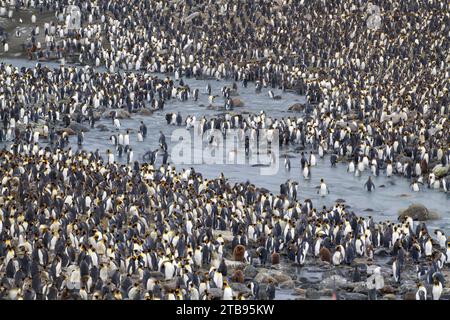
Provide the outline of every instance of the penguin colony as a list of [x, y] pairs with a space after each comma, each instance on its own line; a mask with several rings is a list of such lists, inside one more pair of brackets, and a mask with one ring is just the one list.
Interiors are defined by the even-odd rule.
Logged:
[[[297, 201], [290, 195], [274, 195], [256, 187], [248, 182], [231, 185], [223, 175], [216, 179], [206, 179], [192, 169], [177, 172], [173, 166], [154, 167], [148, 163], [128, 165], [103, 160], [97, 153], [45, 148], [24, 148], [24, 143], [18, 143], [0, 152], [1, 189], [0, 204], [0, 298], [6, 299], [274, 299], [275, 285], [270, 278], [267, 284], [243, 277], [243, 266], [275, 266], [284, 261], [302, 267], [318, 259], [335, 267], [353, 264], [356, 258], [376, 259], [379, 251], [388, 251], [393, 258], [392, 286], [401, 285], [404, 269], [417, 267], [418, 295], [419, 299], [439, 299], [446, 284], [443, 272], [448, 272], [450, 247], [443, 232], [438, 229], [432, 236], [424, 223], [418, 223], [408, 216], [398, 222], [376, 222], [371, 218], [359, 217], [340, 203], [329, 208], [315, 209], [310, 200]], [[244, 283], [248, 286], [236, 287], [236, 283]], [[230, 236], [226, 239], [222, 233], [227, 231]]]
[[[192, 169], [178, 171], [171, 165], [154, 166], [155, 152], [149, 152], [150, 163], [136, 163], [121, 127], [118, 108], [126, 109], [131, 114], [143, 109], [161, 110], [169, 99], [198, 101], [198, 89], [192, 91], [180, 78], [231, 79], [245, 86], [255, 81], [255, 95], [268, 88], [268, 99], [283, 99], [272, 90], [293, 91], [306, 97], [305, 116], [272, 119], [264, 114], [243, 116], [229, 114], [213, 120], [188, 115], [184, 124], [190, 129], [199, 120], [202, 128], [245, 127], [251, 135], [261, 128], [280, 129], [280, 145], [296, 144], [314, 151], [302, 156], [302, 176], [308, 180], [317, 158], [329, 153], [331, 165], [346, 160], [349, 173], [400, 174], [411, 180], [412, 191], [419, 191], [421, 183], [448, 192], [450, 179], [432, 169], [447, 169], [450, 163], [449, 106], [449, 68], [450, 2], [434, 0], [376, 1], [381, 10], [381, 25], [376, 31], [366, 26], [368, 14], [363, 1], [156, 1], [97, 1], [95, 7], [90, 1], [70, 1], [81, 8], [81, 29], [68, 31], [57, 21], [43, 25], [44, 42], [39, 41], [38, 17], [45, 9], [59, 16], [69, 1], [17, 1], [17, 6], [38, 8], [28, 48], [30, 58], [71, 57], [87, 67], [19, 68], [0, 63], [1, 140], [9, 143], [0, 153], [0, 299], [275, 299], [275, 283], [270, 279], [258, 282], [245, 276], [245, 266], [275, 266], [287, 262], [301, 267], [320, 261], [338, 268], [352, 267], [354, 282], [362, 278], [356, 259], [375, 261], [385, 251], [393, 258], [389, 274], [377, 267], [367, 281], [368, 297], [375, 300], [385, 281], [397, 288], [404, 284], [403, 274], [414, 267], [417, 274], [416, 300], [439, 299], [445, 294], [450, 251], [446, 236], [440, 229], [429, 234], [426, 225], [405, 217], [400, 221], [375, 222], [371, 217], [363, 218], [341, 204], [315, 209], [311, 201], [298, 199], [296, 182], [287, 181], [276, 196], [247, 182], [231, 185], [224, 177], [208, 180]], [[72, 151], [68, 143], [67, 126], [88, 121], [93, 128], [100, 110], [108, 114], [118, 133], [110, 138], [118, 151], [126, 148], [127, 166], [116, 162], [111, 151], [104, 160], [98, 152]], [[170, 78], [162, 79], [138, 71], [174, 74], [178, 87]], [[180, 113], [167, 116], [167, 124], [183, 125]], [[230, 87], [222, 91], [227, 111], [232, 108]], [[44, 148], [38, 144], [41, 136], [49, 136], [50, 146]], [[330, 191], [323, 180], [318, 192], [325, 197]], [[147, 129], [141, 125], [138, 139], [143, 142]], [[374, 183], [369, 179], [364, 187], [372, 192]], [[3, 41], [3, 53], [9, 53], [8, 41]], [[78, 133], [78, 144], [83, 145], [83, 131]], [[217, 97], [208, 89], [211, 105]], [[161, 149], [168, 149], [161, 133]], [[93, 67], [106, 67], [106, 72], [97, 72]]]
[[[385, 135], [383, 130], [389, 130], [388, 126], [373, 127], [369, 124], [365, 126], [357, 121], [343, 123], [339, 115], [334, 116], [328, 112], [319, 118], [310, 116], [290, 116], [279, 119], [268, 116], [262, 111], [256, 114], [225, 113], [219, 116], [207, 118], [206, 116], [186, 115], [184, 122], [180, 114], [170, 113], [166, 114], [167, 124], [180, 126], [184, 124], [187, 130], [197, 130], [193, 133], [201, 136], [212, 129], [220, 130], [226, 139], [227, 130], [242, 129], [242, 133], [238, 135], [239, 142], [245, 144], [245, 152], [248, 156], [249, 146], [259, 140], [259, 130], [266, 130], [267, 136], [273, 136], [273, 131], [278, 129], [279, 145], [282, 151], [284, 147], [293, 147], [302, 150], [309, 149], [309, 152], [301, 152], [300, 165], [304, 179], [309, 179], [313, 167], [317, 165], [317, 157], [322, 158], [329, 154], [330, 164], [334, 168], [338, 161], [347, 163], [347, 172], [359, 176], [366, 171], [370, 175], [363, 187], [370, 192], [376, 189], [371, 176], [384, 175], [389, 177], [394, 174], [407, 178], [411, 183], [411, 190], [417, 193], [424, 184], [429, 188], [446, 192], [450, 192], [450, 179], [447, 174], [450, 163], [450, 149], [446, 141], [448, 137], [448, 119], [441, 118], [440, 122], [445, 125], [427, 124], [425, 130], [435, 130], [435, 136], [440, 142], [435, 140], [424, 145], [418, 144], [417, 136], [412, 136], [407, 133], [420, 129], [412, 123], [407, 125], [408, 129], [403, 135], [399, 133], [390, 135]], [[439, 174], [441, 169], [445, 169], [443, 174]], [[433, 146], [435, 141], [439, 144]]]

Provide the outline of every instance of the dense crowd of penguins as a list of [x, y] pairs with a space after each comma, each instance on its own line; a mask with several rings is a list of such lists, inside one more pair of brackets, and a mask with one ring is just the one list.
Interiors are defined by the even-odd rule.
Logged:
[[[198, 99], [198, 92], [187, 87], [180, 78], [230, 79], [245, 86], [254, 80], [257, 94], [264, 88], [291, 90], [307, 97], [303, 115], [276, 119], [262, 113], [245, 116], [229, 114], [217, 119], [186, 117], [187, 128], [242, 128], [255, 138], [259, 129], [279, 129], [280, 144], [307, 146], [321, 157], [328, 152], [334, 162], [345, 157], [350, 172], [370, 171], [372, 175], [399, 173], [411, 179], [414, 192], [422, 182], [436, 189], [449, 190], [449, 177], [433, 173], [434, 166], [450, 166], [449, 104], [449, 67], [450, 3], [436, 0], [372, 1], [381, 11], [374, 13], [364, 1], [130, 1], [70, 1], [81, 8], [81, 29], [69, 30], [61, 26], [68, 1], [15, 1], [17, 8], [30, 7], [55, 13], [56, 21], [39, 28], [36, 20], [29, 46], [42, 57], [56, 51], [61, 58], [77, 55], [78, 62], [91, 67], [19, 68], [0, 63], [0, 140], [9, 143], [0, 153], [0, 299], [274, 299], [275, 283], [262, 284], [244, 279], [242, 270], [234, 268], [233, 260], [258, 266], [274, 266], [286, 260], [301, 266], [320, 260], [336, 266], [352, 265], [357, 257], [373, 261], [382, 248], [393, 257], [391, 284], [400, 286], [405, 269], [416, 266], [418, 284], [416, 299], [439, 299], [446, 286], [444, 273], [448, 271], [450, 248], [443, 231], [428, 232], [426, 225], [407, 217], [399, 221], [378, 222], [357, 215], [340, 203], [328, 208], [314, 208], [311, 201], [297, 199], [295, 183], [287, 182], [277, 196], [248, 183], [230, 184], [224, 176], [208, 180], [192, 169], [177, 171], [173, 166], [130, 162], [126, 165], [103, 159], [98, 152], [71, 151], [64, 133], [54, 133], [56, 125], [68, 126], [73, 122], [95, 124], [99, 111], [122, 108], [132, 113], [144, 108], [162, 109], [168, 99]], [[366, 24], [372, 14], [380, 14], [381, 24], [375, 28]], [[174, 73], [175, 80], [158, 78], [145, 72]], [[302, 157], [302, 169], [313, 166], [316, 156]], [[39, 146], [40, 135], [57, 140], [48, 147]], [[377, 298], [377, 286], [368, 284], [369, 298]], [[226, 241], [219, 231], [231, 231], [232, 241]], [[237, 282], [248, 284], [248, 291], [238, 290]], [[179, 114], [175, 116], [175, 124], [182, 124]], [[99, 72], [95, 67], [106, 67], [106, 72]], [[112, 112], [113, 124], [120, 127]], [[355, 268], [354, 281], [360, 279]]]
[[[242, 270], [235, 269], [231, 275], [229, 261], [236, 261], [257, 266], [276, 265], [282, 258], [302, 266], [317, 258], [334, 265], [352, 264], [357, 257], [365, 257], [371, 261], [379, 248], [387, 250], [394, 258], [392, 283], [400, 284], [402, 269], [416, 264], [421, 287], [432, 286], [427, 297], [437, 299], [446, 283], [441, 271], [448, 268], [450, 250], [443, 232], [429, 233], [425, 224], [415, 222], [409, 216], [398, 222], [376, 222], [371, 218], [360, 217], [340, 203], [328, 208], [314, 208], [310, 200], [294, 200], [292, 194], [275, 195], [246, 182], [232, 185], [223, 175], [216, 179], [206, 179], [192, 169], [177, 172], [173, 166], [156, 167], [148, 164], [125, 165], [106, 161], [97, 153], [82, 151], [75, 152], [46, 148], [23, 148], [23, 144], [14, 144], [0, 153], [1, 174], [0, 219], [0, 294], [3, 299], [209, 299], [218, 297], [225, 299], [274, 298], [274, 284], [270, 283], [259, 293], [262, 284], [250, 280], [248, 292], [239, 294], [232, 289], [233, 281], [244, 282]], [[232, 240], [226, 241], [218, 231], [231, 231]]]

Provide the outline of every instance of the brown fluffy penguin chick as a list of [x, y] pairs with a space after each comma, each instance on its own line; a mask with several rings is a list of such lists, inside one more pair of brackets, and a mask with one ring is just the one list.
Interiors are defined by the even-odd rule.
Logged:
[[275, 265], [280, 263], [280, 256], [277, 252], [273, 252], [275, 253], [272, 253], [271, 257], [272, 265]]
[[239, 261], [243, 262], [244, 261], [245, 247], [242, 245], [238, 245], [234, 248], [233, 255], [234, 261]]
[[331, 255], [330, 251], [326, 247], [322, 247], [319, 252], [319, 256], [321, 260], [326, 262], [331, 263]]

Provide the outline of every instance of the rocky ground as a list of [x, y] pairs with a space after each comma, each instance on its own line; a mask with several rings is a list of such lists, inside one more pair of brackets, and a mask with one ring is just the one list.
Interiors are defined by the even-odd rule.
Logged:
[[[288, 298], [298, 300], [325, 300], [329, 299], [350, 300], [368, 300], [367, 280], [377, 267], [381, 267], [381, 274], [384, 279], [384, 287], [377, 291], [377, 298], [383, 300], [415, 300], [418, 278], [414, 264], [411, 259], [408, 259], [402, 272], [400, 284], [395, 283], [392, 274], [392, 258], [389, 250], [377, 249], [374, 253], [373, 261], [366, 258], [356, 258], [352, 265], [346, 265], [334, 266], [309, 255], [304, 266], [300, 266], [291, 261], [285, 256], [281, 256], [280, 264], [262, 266], [258, 263], [248, 264], [232, 261], [231, 254], [225, 259], [228, 269], [228, 276], [233, 277], [240, 269], [244, 275], [244, 282], [233, 281], [230, 286], [237, 292], [246, 294], [250, 291], [246, 285], [253, 280], [260, 285], [260, 299], [265, 299], [265, 288], [271, 282], [276, 285], [277, 294], [283, 295], [282, 299]], [[226, 252], [231, 252], [231, 245], [232, 235], [227, 232], [220, 231], [229, 248]], [[450, 299], [450, 288], [446, 285], [443, 289], [441, 299], [446, 300]], [[447, 284], [450, 279], [450, 270], [445, 266], [442, 272]], [[353, 273], [356, 266], [360, 273], [360, 281], [353, 281]], [[425, 285], [429, 294], [431, 295], [432, 285]], [[221, 296], [219, 289], [216, 295]]]

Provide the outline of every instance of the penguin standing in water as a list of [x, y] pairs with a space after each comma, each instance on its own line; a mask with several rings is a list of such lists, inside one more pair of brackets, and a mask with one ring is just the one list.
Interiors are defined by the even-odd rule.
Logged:
[[291, 166], [290, 160], [286, 154], [284, 163], [285, 169], [288, 172], [290, 172]]
[[194, 101], [198, 101], [199, 93], [199, 89], [194, 89], [193, 92], [192, 97]]
[[121, 124], [119, 119], [118, 118], [114, 118], [113, 122], [114, 126], [116, 129], [116, 130], [120, 130]]
[[336, 166], [338, 159], [337, 155], [335, 154], [331, 154], [330, 157], [330, 162], [332, 167], [336, 167]]
[[311, 179], [311, 176], [310, 165], [308, 164], [307, 163], [303, 169], [303, 173], [302, 171], [304, 179], [307, 180]]
[[145, 139], [147, 135], [147, 126], [143, 123], [145, 122], [141, 121], [139, 129], [139, 131], [142, 135], [142, 138]]
[[368, 178], [368, 179], [364, 185], [364, 188], [366, 188], [368, 192], [372, 192], [372, 190], [375, 190], [375, 185], [372, 180], [370, 175]]
[[320, 181], [320, 184], [319, 189], [317, 193], [322, 197], [324, 197], [328, 194], [330, 193], [329, 189], [324, 181], [323, 177]]
[[271, 99], [276, 100], [280, 100], [281, 98], [281, 96], [277, 95], [274, 94], [272, 90], [269, 90], [268, 94]]
[[416, 180], [414, 180], [410, 185], [411, 188], [413, 192], [418, 192], [420, 191], [420, 187], [419, 184], [421, 183]]
[[138, 131], [137, 136], [137, 141], [139, 142], [143, 142], [143, 138], [144, 139], [141, 131]]
[[82, 130], [78, 132], [77, 137], [77, 142], [78, 146], [81, 146], [83, 144], [84, 138], [84, 133]]
[[208, 96], [211, 96], [211, 85], [208, 83], [206, 87], [206, 90], [205, 91]]
[[176, 122], [177, 126], [181, 126], [182, 122], [182, 117], [180, 112], [178, 112], [176, 116]]
[[133, 161], [133, 152], [132, 148], [130, 148], [128, 149], [127, 160], [127, 164], [130, 165], [131, 165], [131, 164]]

